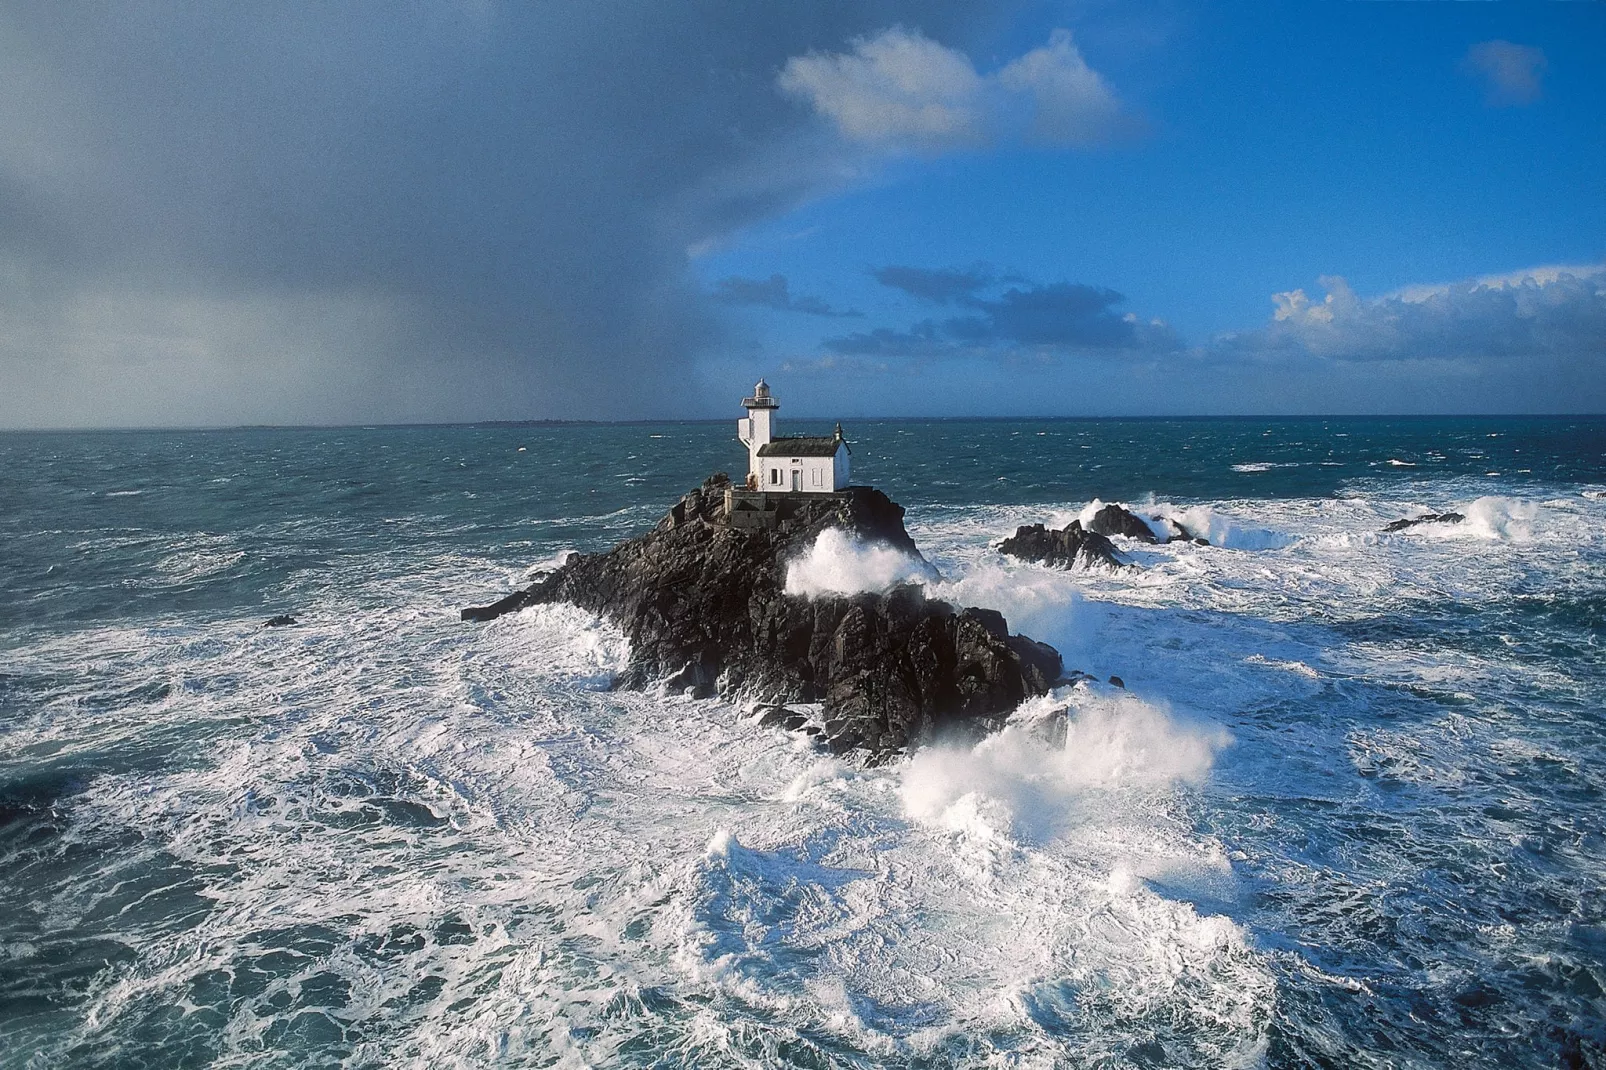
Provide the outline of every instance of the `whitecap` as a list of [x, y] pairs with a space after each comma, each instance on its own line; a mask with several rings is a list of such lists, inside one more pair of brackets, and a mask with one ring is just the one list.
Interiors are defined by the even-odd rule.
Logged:
[[1080, 687], [1066, 688], [1024, 704], [1003, 730], [969, 748], [929, 747], [906, 762], [899, 791], [909, 817], [982, 839], [1025, 835], [1034, 841], [1052, 837], [1072, 815], [1073, 804], [1087, 792], [1121, 790], [1152, 791], [1201, 782], [1210, 772], [1215, 755], [1230, 739], [1221, 728], [1182, 723], [1163, 709], [1124, 691], [1111, 694]]
[[1466, 517], [1462, 522], [1427, 522], [1408, 530], [1411, 534], [1440, 539], [1476, 538], [1493, 541], [1530, 542], [1534, 537], [1534, 523], [1540, 515], [1540, 506], [1529, 501], [1499, 496], [1484, 496], [1456, 509]]
[[811, 597], [885, 591], [899, 584], [928, 582], [935, 579], [934, 570], [919, 558], [885, 544], [866, 543], [837, 528], [828, 528], [820, 534], [806, 552], [789, 566], [785, 586], [786, 594]]
[[1212, 546], [1243, 550], [1267, 550], [1284, 548], [1293, 542], [1293, 538], [1283, 533], [1246, 523], [1210, 506], [1198, 505], [1182, 509], [1162, 509], [1160, 514], [1178, 523], [1192, 535], [1205, 538]]

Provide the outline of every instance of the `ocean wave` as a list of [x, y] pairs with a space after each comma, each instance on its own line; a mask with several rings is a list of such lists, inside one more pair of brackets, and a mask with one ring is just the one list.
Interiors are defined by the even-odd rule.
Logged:
[[1484, 496], [1455, 508], [1465, 518], [1457, 522], [1428, 522], [1407, 530], [1412, 534], [1434, 539], [1460, 539], [1473, 538], [1482, 540], [1527, 543], [1535, 540], [1535, 524], [1541, 517], [1541, 505], [1531, 501], [1500, 496]]
[[928, 582], [936, 578], [933, 569], [918, 558], [886, 545], [861, 542], [837, 528], [828, 528], [819, 535], [802, 556], [788, 566], [784, 590], [787, 594], [811, 597], [885, 591], [899, 584]]
[[1231, 549], [1258, 551], [1283, 548], [1293, 541], [1291, 536], [1251, 523], [1207, 505], [1198, 505], [1181, 509], [1161, 510], [1161, 514], [1175, 520], [1191, 533], [1208, 540], [1211, 545]]
[[[1067, 573], [1014, 565], [992, 549], [1016, 524], [1077, 517], [1092, 487], [1043, 504], [911, 505], [910, 529], [944, 578], [926, 580], [933, 597], [1002, 609], [1013, 629], [1056, 643], [1070, 667], [1123, 676], [1129, 690], [1087, 685], [1033, 701], [987, 740], [948, 740], [884, 768], [831, 756], [720, 701], [608, 690], [630, 653], [618, 629], [570, 606], [541, 606], [474, 627], [456, 620], [467, 593], [513, 581], [650, 514], [646, 505], [577, 536], [508, 543], [449, 517], [373, 528], [297, 518], [320, 539], [232, 609], [193, 613], [167, 594], [159, 609], [63, 628], [15, 627], [0, 658], [0, 798], [7, 834], [0, 889], [17, 906], [0, 924], [0, 977], [50, 1003], [49, 1020], [19, 1013], [0, 1026], [0, 1041], [55, 1066], [107, 1051], [153, 1061], [289, 1061], [412, 1066], [567, 1064], [942, 1066], [1101, 1064], [1252, 1065], [1286, 1059], [1451, 1061], [1466, 1042], [1509, 1062], [1532, 1057], [1534, 1020], [1585, 1020], [1599, 911], [1585, 894], [1606, 864], [1576, 800], [1605, 792], [1597, 725], [1606, 502], [1568, 486], [1493, 485], [1480, 478], [1402, 482], [1380, 474], [1332, 496], [1144, 503], [1198, 524], [1245, 554], [1180, 544], [1128, 548], [1142, 570]], [[247, 544], [100, 528], [72, 538], [66, 562], [135, 561], [171, 593]], [[819, 555], [819, 588], [871, 589], [909, 575], [842, 546]], [[1409, 538], [1380, 535], [1389, 520], [1451, 508], [1469, 520]], [[262, 629], [264, 600], [296, 610], [298, 627]]]
[[1250, 462], [1246, 463], [1235, 463], [1230, 466], [1232, 471], [1240, 473], [1260, 473], [1281, 468], [1294, 468], [1299, 467], [1299, 462]]
[[920, 751], [905, 764], [900, 792], [910, 817], [954, 831], [975, 833], [985, 838], [1016, 835], [1026, 827], [1034, 840], [1051, 839], [1075, 800], [1090, 791], [1151, 790], [1201, 782], [1210, 770], [1215, 754], [1229, 739], [1221, 729], [1184, 725], [1153, 704], [1122, 691], [1095, 692], [1080, 684], [1027, 702], [1003, 730], [968, 748], [934, 747]]

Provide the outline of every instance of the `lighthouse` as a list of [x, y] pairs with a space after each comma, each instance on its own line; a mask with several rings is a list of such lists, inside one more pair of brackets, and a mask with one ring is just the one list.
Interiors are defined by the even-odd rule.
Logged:
[[748, 490], [770, 493], [832, 493], [846, 489], [849, 484], [850, 453], [839, 422], [832, 436], [802, 436], [780, 437], [775, 436], [774, 415], [780, 404], [762, 378], [755, 386], [753, 394], [741, 402], [748, 415], [738, 421], [738, 438], [748, 449], [749, 459]]

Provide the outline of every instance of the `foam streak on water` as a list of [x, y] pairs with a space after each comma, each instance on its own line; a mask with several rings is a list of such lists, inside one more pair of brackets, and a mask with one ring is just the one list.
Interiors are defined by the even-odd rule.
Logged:
[[[575, 547], [596, 548], [647, 523], [666, 494], [701, 473], [647, 468], [641, 484], [596, 495], [560, 461], [684, 447], [688, 468], [709, 449], [697, 427], [621, 428], [546, 445], [529, 429], [421, 429], [345, 439], [151, 440], [139, 465], [116, 436], [5, 439], [15, 498], [36, 510], [4, 529], [8, 602], [0, 651], [0, 898], [0, 1066], [1077, 1066], [1528, 1065], [1596, 1051], [1606, 977], [1606, 736], [1600, 725], [1606, 592], [1606, 499], [1584, 478], [1497, 482], [1464, 472], [1432, 474], [1430, 454], [1358, 425], [1343, 454], [1210, 423], [1173, 443], [1215, 448], [1220, 493], [1126, 493], [1144, 515], [1171, 515], [1218, 546], [1118, 544], [1141, 569], [1063, 573], [1002, 559], [991, 547], [1021, 522], [1067, 523], [1116, 486], [955, 499], [898, 468], [886, 480], [939, 577], [932, 594], [996, 608], [1078, 666], [1127, 686], [1081, 685], [1026, 704], [1003, 732], [979, 743], [946, 741], [883, 768], [831, 757], [723, 702], [606, 689], [629, 653], [616, 629], [571, 607], [542, 607], [472, 627], [455, 612]], [[917, 577], [908, 561], [829, 544], [800, 564], [800, 593], [871, 589]], [[1016, 425], [911, 425], [936, 442], [981, 435], [1004, 467]], [[1255, 486], [1330, 461], [1356, 471], [1329, 491]], [[1452, 508], [1468, 521], [1380, 534], [1388, 520]], [[379, 450], [406, 454], [417, 483], [386, 483]], [[1046, 425], [1079, 464], [1078, 425]], [[193, 460], [159, 477], [161, 458], [182, 447]], [[552, 490], [521, 501], [516, 489], [545, 479]], [[285, 610], [298, 626], [260, 627]]]

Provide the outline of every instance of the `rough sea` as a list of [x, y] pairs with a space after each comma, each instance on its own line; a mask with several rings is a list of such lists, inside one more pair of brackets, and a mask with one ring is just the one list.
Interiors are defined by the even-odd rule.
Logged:
[[[0, 435], [0, 1065], [8, 1068], [351, 1067], [1447, 1067], [1604, 1065], [1606, 1019], [1606, 418], [864, 422], [848, 425], [855, 475], [908, 507], [908, 528], [942, 576], [932, 594], [1005, 612], [1013, 628], [1060, 647], [1068, 666], [1126, 681], [1042, 699], [1073, 707], [1063, 750], [1018, 726], [976, 745], [934, 746], [882, 767], [830, 756], [724, 702], [608, 690], [628, 651], [611, 625], [568, 607], [538, 607], [481, 626], [459, 622], [458, 609], [502, 596], [573, 549], [599, 550], [648, 528], [686, 488], [745, 461], [731, 422], [617, 426], [485, 426]], [[1001, 558], [991, 547], [1021, 523], [1065, 524], [1097, 499], [1179, 517], [1214, 545], [1123, 546], [1140, 569], [1062, 573]], [[810, 558], [815, 585], [853, 590], [896, 578], [885, 555], [837, 544]], [[1382, 535], [1388, 521], [1448, 509], [1468, 519]]]

